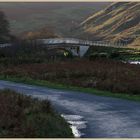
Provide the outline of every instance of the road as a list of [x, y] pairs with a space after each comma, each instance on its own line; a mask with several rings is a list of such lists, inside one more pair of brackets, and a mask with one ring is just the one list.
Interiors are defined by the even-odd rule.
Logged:
[[13, 89], [22, 93], [43, 99], [49, 99], [58, 112], [70, 123], [74, 133], [76, 137], [100, 138], [123, 138], [136, 137], [140, 138], [140, 103], [126, 100], [109, 97], [97, 96], [95, 95], [78, 92], [62, 90], [53, 89], [42, 87], [16, 83], [12, 82], [4, 81], [0, 80], [0, 89], [7, 88]]

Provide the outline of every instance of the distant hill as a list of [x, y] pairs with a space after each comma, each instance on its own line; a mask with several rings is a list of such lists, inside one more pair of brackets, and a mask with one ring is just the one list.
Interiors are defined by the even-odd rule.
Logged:
[[111, 3], [107, 2], [83, 2], [85, 3], [79, 2], [67, 2], [69, 3], [61, 2], [35, 2], [25, 3], [27, 2], [22, 2], [18, 3], [16, 2], [2, 3], [1, 1], [0, 5], [0, 9], [4, 11], [8, 18], [10, 22], [10, 26], [13, 33], [17, 35], [22, 33], [24, 32], [37, 30], [44, 27], [51, 28], [58, 34], [62, 36], [71, 36], [72, 32], [75, 28], [78, 25], [90, 15], [93, 13], [98, 11], [104, 8]]
[[82, 22], [80, 26], [81, 29], [84, 33], [85, 34], [87, 33], [89, 38], [90, 37], [93, 40], [106, 40], [119, 41], [125, 43], [132, 43], [133, 45], [133, 47], [140, 47], [139, 42], [140, 44], [140, 2], [118, 2], [112, 4], [106, 8], [94, 14]]
[[47, 38], [54, 38], [59, 37], [54, 31], [49, 28], [45, 27], [46, 28], [41, 28], [37, 30], [33, 31], [28, 31], [21, 34], [19, 38], [22, 39], [32, 39]]

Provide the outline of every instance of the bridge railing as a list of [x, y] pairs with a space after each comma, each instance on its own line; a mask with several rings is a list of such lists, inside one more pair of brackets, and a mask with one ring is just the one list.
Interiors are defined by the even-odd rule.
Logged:
[[10, 43], [3, 43], [5, 44], [0, 44], [0, 48], [2, 48], [12, 46], [12, 44]]
[[95, 46], [104, 46], [108, 47], [106, 46], [111, 47], [120, 47], [124, 45], [119, 43], [114, 43], [107, 41], [94, 41], [84, 40], [72, 38], [53, 38], [51, 39], [39, 39], [38, 41], [42, 42], [40, 43], [49, 44], [47, 45], [52, 44], [52, 45], [55, 44], [73, 44], [77, 45], [75, 44], [80, 45]]

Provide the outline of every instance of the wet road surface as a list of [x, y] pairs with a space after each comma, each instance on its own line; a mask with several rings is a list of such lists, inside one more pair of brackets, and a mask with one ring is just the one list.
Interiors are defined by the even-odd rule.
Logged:
[[72, 130], [76, 137], [97, 138], [121, 138], [125, 137], [126, 138], [133, 137], [140, 138], [140, 103], [138, 102], [128, 101], [126, 100], [109, 97], [97, 96], [95, 95], [78, 92], [54, 89], [42, 87], [23, 84], [20, 84], [12, 82], [4, 81], [0, 80], [0, 89], [7, 88], [13, 89], [24, 94], [31, 95], [34, 97], [37, 97], [43, 99], [49, 99], [52, 103], [55, 108], [71, 125]]

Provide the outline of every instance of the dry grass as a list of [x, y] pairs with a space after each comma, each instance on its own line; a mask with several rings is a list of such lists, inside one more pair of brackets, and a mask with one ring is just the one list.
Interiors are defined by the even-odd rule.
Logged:
[[[139, 13], [140, 11], [140, 4], [138, 1], [137, 3], [131, 2], [122, 3], [116, 2], [118, 3], [114, 3], [107, 8], [102, 10], [97, 13], [94, 14], [82, 23], [82, 27], [83, 31], [90, 35], [93, 39], [97, 37], [98, 39], [111, 40], [115, 42], [125, 38], [126, 39], [133, 39], [133, 36], [139, 34], [140, 29], [139, 31], [140, 23], [139, 25], [140, 19]], [[133, 40], [130, 42], [129, 42], [130, 44]], [[124, 40], [124, 42], [122, 41], [124, 44], [125, 42]]]
[[0, 74], [3, 75], [7, 76], [7, 75], [11, 76], [20, 77], [29, 77], [34, 79], [45, 80], [58, 83], [61, 83], [74, 86], [85, 87], [98, 88], [96, 89], [106, 90], [114, 92], [126, 93], [133, 94], [139, 94], [140, 92], [140, 85], [139, 87], [140, 79], [140, 66], [138, 65], [124, 64], [124, 63], [113, 60], [101, 59], [97, 59], [93, 61], [85, 60], [70, 61], [60, 62], [55, 62], [51, 64], [25, 64], [16, 66], [16, 67], [12, 66], [6, 67], [8, 68], [2, 67], [0, 69]]
[[71, 137], [73, 136], [70, 129], [64, 119], [59, 116], [54, 110], [51, 105], [49, 101], [47, 100], [40, 101], [40, 100], [23, 95], [7, 89], [5, 90], [0, 90], [0, 137], [3, 138], [10, 138], [8, 137], [15, 138], [43, 138], [41, 137], [48, 138], [52, 138], [56, 137], [60, 138], [61, 137]]

